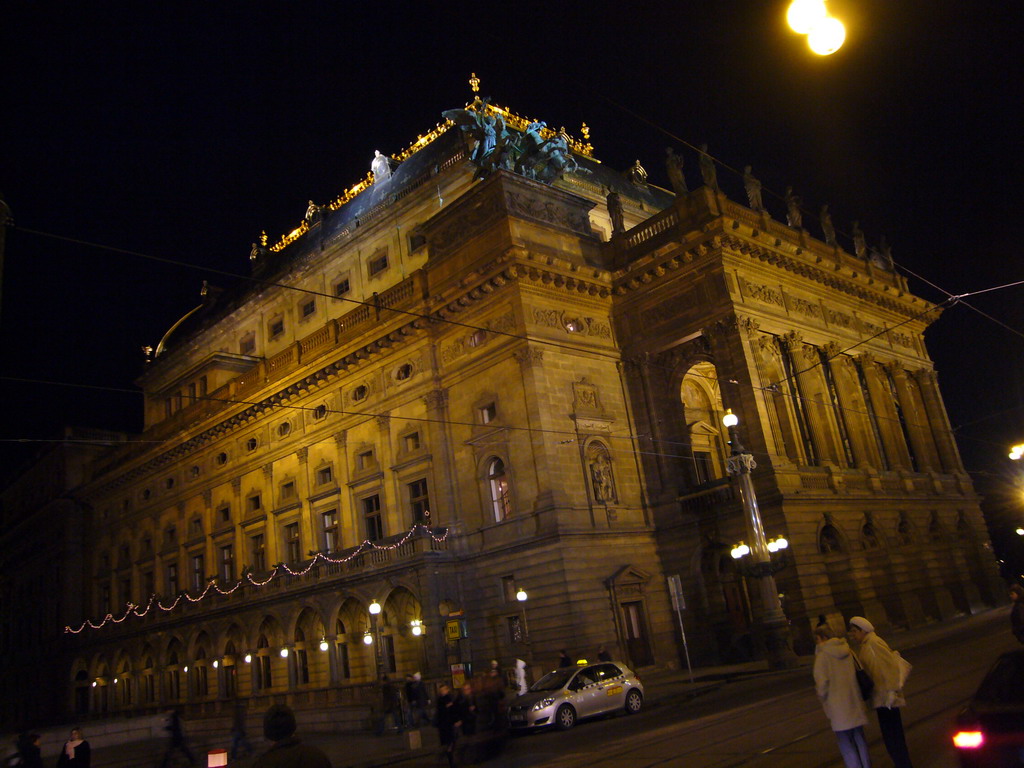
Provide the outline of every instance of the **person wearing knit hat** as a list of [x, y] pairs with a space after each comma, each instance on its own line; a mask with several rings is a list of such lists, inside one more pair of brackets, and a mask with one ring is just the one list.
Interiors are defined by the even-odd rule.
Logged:
[[294, 735], [296, 730], [296, 720], [293, 710], [285, 704], [274, 704], [265, 712], [263, 724], [264, 736], [274, 744], [253, 764], [253, 768], [293, 768], [297, 766], [304, 768], [332, 768], [331, 762], [319, 748], [304, 744]]
[[868, 706], [874, 707], [886, 749], [896, 768], [913, 768], [906, 743], [900, 710], [906, 703], [902, 691], [900, 667], [898, 657], [883, 639], [878, 636], [872, 623], [863, 617], [855, 616], [848, 621], [848, 635], [851, 649], [862, 667], [872, 679], [874, 687]]

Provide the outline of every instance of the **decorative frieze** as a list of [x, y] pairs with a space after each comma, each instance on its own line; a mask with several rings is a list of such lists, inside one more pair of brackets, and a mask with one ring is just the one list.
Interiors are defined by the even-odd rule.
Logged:
[[611, 329], [610, 324], [602, 320], [587, 316], [574, 315], [560, 309], [553, 309], [533, 308], [533, 320], [535, 324], [559, 329], [568, 334], [576, 333], [601, 338], [611, 339]]
[[506, 334], [515, 330], [515, 318], [511, 311], [503, 315], [484, 321], [479, 328], [473, 329], [441, 346], [441, 362], [447, 364], [468, 353], [473, 349], [484, 346], [497, 334]]

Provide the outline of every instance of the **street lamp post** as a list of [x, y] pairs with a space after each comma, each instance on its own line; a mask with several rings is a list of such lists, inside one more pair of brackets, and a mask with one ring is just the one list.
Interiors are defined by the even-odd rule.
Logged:
[[742, 447], [738, 433], [738, 418], [729, 408], [723, 418], [723, 424], [728, 428], [732, 450], [727, 463], [727, 470], [736, 480], [743, 508], [750, 544], [751, 565], [750, 572], [757, 580], [760, 586], [761, 604], [760, 622], [769, 664], [772, 668], [788, 668], [796, 665], [796, 657], [791, 647], [788, 621], [784, 615], [773, 573], [774, 569], [750, 473], [757, 466], [754, 457]]
[[371, 620], [371, 629], [372, 635], [364, 636], [364, 642], [373, 645], [373, 649], [377, 680], [381, 680], [383, 667], [383, 663], [381, 643], [381, 638], [379, 622], [379, 615], [382, 609], [381, 605], [374, 599], [371, 603], [368, 609]]

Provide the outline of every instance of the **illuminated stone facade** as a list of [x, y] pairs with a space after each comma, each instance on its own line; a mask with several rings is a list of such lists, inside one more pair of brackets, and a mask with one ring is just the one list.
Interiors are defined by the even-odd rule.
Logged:
[[[212, 714], [240, 695], [257, 707], [285, 695], [298, 706], [365, 705], [379, 672], [448, 676], [452, 665], [527, 658], [535, 672], [554, 663], [560, 648], [591, 657], [601, 644], [636, 667], [679, 665], [681, 645], [664, 578], [680, 574], [690, 652], [697, 662], [729, 661], [757, 652], [750, 619], [759, 613], [727, 552], [747, 534], [724, 469], [728, 445], [720, 419], [727, 406], [740, 416], [740, 433], [759, 464], [753, 476], [769, 536], [787, 535], [793, 563], [777, 576], [799, 650], [819, 614], [866, 614], [880, 627], [942, 619], [996, 599], [985, 528], [954, 443], [921, 333], [936, 315], [892, 270], [816, 240], [703, 186], [675, 198], [635, 172], [628, 179], [580, 154], [579, 169], [548, 185], [502, 169], [476, 181], [468, 144], [455, 130], [438, 130], [406, 154], [387, 182], [367, 184], [307, 220], [274, 247], [253, 247], [254, 275], [268, 282], [223, 293], [212, 290], [161, 342], [141, 381], [146, 396], [145, 439], [105, 456], [75, 492], [90, 511], [84, 605], [69, 614], [66, 708], [92, 712], [139, 711], [176, 702]], [[616, 236], [604, 201], [608, 188], [621, 195], [626, 232]]]

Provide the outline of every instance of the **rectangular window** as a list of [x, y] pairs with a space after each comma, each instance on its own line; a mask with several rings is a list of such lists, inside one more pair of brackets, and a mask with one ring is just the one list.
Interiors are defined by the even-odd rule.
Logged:
[[239, 345], [239, 350], [241, 355], [254, 355], [256, 348], [255, 332], [250, 332], [242, 336]]
[[338, 511], [334, 509], [329, 511], [322, 513], [322, 520], [324, 536], [324, 546], [326, 552], [338, 552], [341, 548], [341, 544], [338, 525]]
[[264, 534], [261, 533], [250, 536], [250, 556], [252, 560], [252, 566], [255, 571], [261, 572], [266, 570], [266, 562], [265, 539]]
[[425, 523], [429, 516], [429, 503], [427, 481], [423, 478], [408, 484], [409, 501], [412, 518], [412, 523]]
[[152, 571], [147, 571], [142, 574], [143, 593], [142, 598], [143, 602], [148, 601], [155, 591], [155, 586], [154, 575]]
[[481, 424], [488, 424], [495, 420], [496, 416], [496, 404], [492, 402], [478, 409], [478, 413]]
[[517, 590], [515, 577], [511, 575], [501, 577], [502, 591], [505, 602], [509, 603], [513, 603], [517, 602], [516, 594]]
[[173, 403], [172, 398], [169, 397], [165, 399], [165, 418], [169, 418], [173, 413]]
[[317, 485], [323, 485], [331, 483], [333, 479], [333, 471], [331, 466], [324, 466], [316, 470], [316, 481]]
[[192, 589], [200, 593], [206, 586], [204, 556], [201, 554], [192, 556]]
[[165, 531], [165, 545], [172, 545], [176, 543], [176, 528], [173, 526], [169, 526]]
[[383, 662], [384, 672], [393, 673], [396, 671], [396, 657], [394, 639], [393, 635], [388, 634], [381, 636], [382, 664]]
[[196, 383], [190, 383], [188, 386], [188, 397], [190, 402], [195, 402], [197, 394], [197, 387]]
[[316, 304], [315, 299], [309, 299], [309, 300], [301, 304], [301, 317], [306, 318], [312, 316], [316, 310]]
[[408, 241], [410, 252], [414, 251], [423, 246], [426, 245], [426, 239], [425, 235], [417, 233], [409, 235]]
[[165, 575], [166, 579], [166, 591], [168, 596], [175, 596], [179, 591], [177, 563], [169, 563], [166, 567]]
[[285, 329], [284, 318], [277, 318], [270, 321], [268, 328], [269, 334], [271, 339], [277, 338], [283, 334]]
[[218, 518], [221, 523], [227, 523], [231, 521], [231, 516], [230, 505], [222, 505], [218, 510]]
[[195, 536], [201, 535], [203, 531], [202, 521], [200, 517], [196, 517], [191, 520], [190, 526], [190, 535]]
[[525, 628], [522, 619], [520, 615], [506, 617], [507, 621], [509, 639], [511, 643], [516, 644], [523, 643], [526, 639]]
[[699, 451], [693, 451], [694, 472], [696, 484], [700, 485], [711, 481], [713, 474], [711, 456], [709, 452]]
[[357, 456], [357, 468], [360, 470], [372, 469], [376, 464], [373, 450], [368, 451], [360, 452]]
[[388, 259], [387, 248], [379, 250], [372, 255], [368, 262], [368, 275], [372, 277], [386, 270], [388, 266]]
[[339, 667], [342, 678], [347, 679], [351, 677], [351, 674], [347, 643], [343, 642], [338, 642], [337, 645]]
[[233, 548], [232, 544], [220, 547], [220, 577], [225, 584], [234, 581], [234, 569]]
[[405, 452], [412, 452], [418, 450], [421, 446], [419, 432], [415, 432], [404, 436], [403, 440]]
[[99, 614], [103, 615], [111, 610], [111, 589], [109, 584], [103, 584], [100, 590], [99, 603]]
[[350, 281], [348, 277], [344, 277], [337, 281], [334, 286], [334, 295], [338, 297], [344, 296], [350, 292]]
[[261, 499], [261, 495], [257, 493], [247, 498], [247, 507], [250, 512], [255, 512], [261, 509], [262, 505]]
[[281, 500], [293, 498], [296, 494], [295, 484], [292, 480], [281, 485]]
[[290, 564], [295, 564], [301, 561], [301, 552], [299, 522], [288, 524], [284, 526], [284, 534], [287, 556]]
[[129, 576], [120, 580], [120, 596], [122, 604], [130, 601], [132, 596], [131, 593], [131, 580]]
[[375, 494], [363, 499], [362, 503], [365, 522], [366, 539], [369, 541], [378, 541], [384, 538], [381, 510], [380, 499], [379, 495]]
[[199, 396], [202, 397], [206, 396], [208, 392], [208, 379], [206, 375], [202, 375], [199, 380]]

